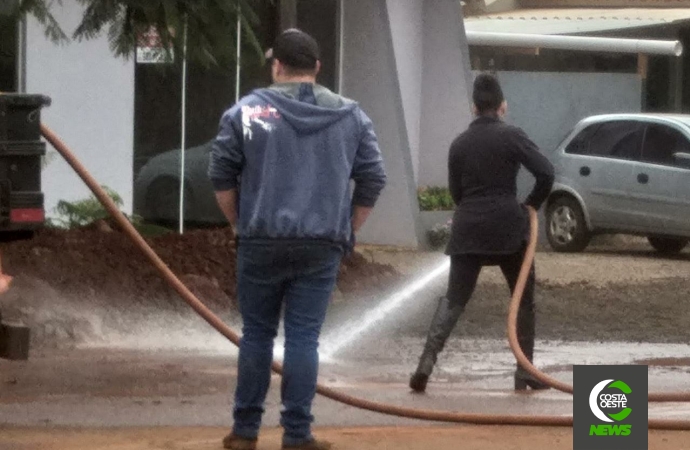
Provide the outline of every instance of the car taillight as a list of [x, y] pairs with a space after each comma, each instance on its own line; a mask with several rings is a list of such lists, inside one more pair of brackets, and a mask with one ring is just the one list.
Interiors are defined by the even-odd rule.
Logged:
[[34, 223], [43, 222], [45, 219], [45, 214], [43, 209], [39, 208], [28, 208], [24, 209], [12, 209], [10, 213], [10, 218], [11, 222], [16, 223]]

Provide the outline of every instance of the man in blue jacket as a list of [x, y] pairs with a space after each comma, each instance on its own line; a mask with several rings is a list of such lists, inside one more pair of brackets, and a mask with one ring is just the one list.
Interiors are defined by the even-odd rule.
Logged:
[[[281, 423], [284, 429], [283, 449], [329, 449], [331, 444], [315, 440], [311, 433], [311, 406], [315, 394], [318, 370], [318, 339], [343, 254], [354, 246], [354, 235], [366, 221], [385, 184], [384, 168], [372, 122], [355, 102], [339, 96], [315, 83], [320, 67], [319, 46], [313, 38], [300, 30], [290, 29], [279, 36], [269, 54], [274, 84], [266, 89], [259, 89], [246, 96], [223, 115], [211, 155], [209, 174], [221, 209], [236, 231], [238, 242], [237, 287], [240, 310], [244, 324], [239, 358], [238, 383], [235, 395], [233, 432], [224, 439], [225, 449], [255, 450], [269, 383], [274, 341], [278, 329], [281, 307], [285, 306], [285, 344]], [[351, 179], [355, 182], [354, 193], [350, 189]]]

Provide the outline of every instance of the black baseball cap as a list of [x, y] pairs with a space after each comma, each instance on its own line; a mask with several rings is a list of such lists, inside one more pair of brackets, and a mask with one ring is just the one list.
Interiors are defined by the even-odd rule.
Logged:
[[318, 44], [314, 38], [308, 34], [296, 28], [292, 28], [284, 31], [277, 37], [272, 48], [267, 51], [265, 56], [267, 60], [277, 59], [286, 66], [297, 69], [314, 69], [318, 60], [320, 60], [320, 50]]

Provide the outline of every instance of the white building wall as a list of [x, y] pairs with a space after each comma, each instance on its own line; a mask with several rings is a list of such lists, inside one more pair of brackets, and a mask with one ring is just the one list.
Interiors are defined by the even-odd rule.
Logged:
[[383, 155], [388, 177], [387, 185], [371, 217], [358, 237], [360, 243], [406, 246], [414, 247], [418, 245], [417, 215], [418, 209], [415, 195], [414, 176], [395, 57], [386, 0], [345, 0], [343, 6], [343, 94], [356, 100], [373, 121]]
[[[45, 94], [52, 98], [52, 106], [43, 110], [43, 122], [56, 132], [76, 154], [100, 183], [113, 189], [124, 199], [126, 212], [132, 212], [134, 85], [134, 62], [115, 58], [111, 52], [106, 35], [97, 39], [57, 46], [46, 39], [42, 28], [35, 19], [29, 18], [27, 26], [27, 39], [26, 60], [27, 92]], [[89, 196], [89, 190], [61, 158], [52, 157], [43, 173], [43, 189], [46, 196], [46, 210], [50, 215], [59, 200], [75, 201]], [[81, 19], [82, 10], [76, 0], [65, 0], [62, 7], [56, 4], [53, 8], [54, 15], [67, 33], [71, 34]]]
[[424, 0], [424, 57], [421, 63], [423, 67], [420, 142], [418, 182], [420, 186], [448, 186], [447, 162], [449, 147], [456, 136], [467, 128], [472, 119], [471, 108], [471, 90], [472, 78], [470, 69], [469, 50], [463, 22], [460, 3], [456, 0]]
[[416, 193], [418, 183], [444, 185], [447, 181], [447, 150], [453, 138], [471, 119], [468, 91], [471, 75], [469, 68], [468, 51], [459, 2], [452, 0], [343, 0], [343, 94], [358, 101], [374, 122], [388, 175], [388, 184], [370, 220], [363, 229], [359, 237], [361, 243], [407, 246], [423, 245], [424, 239]]
[[414, 172], [415, 180], [418, 180], [419, 172], [419, 162], [420, 130], [422, 95], [423, 54], [424, 32], [423, 24], [424, 20], [424, 2], [414, 1], [386, 0], [389, 16], [398, 73], [408, 137]]
[[471, 119], [469, 89], [471, 82], [468, 47], [465, 34], [460, 2], [453, 0], [387, 0], [387, 5], [406, 125], [416, 185], [447, 185], [447, 154], [449, 145], [456, 135], [467, 127]]

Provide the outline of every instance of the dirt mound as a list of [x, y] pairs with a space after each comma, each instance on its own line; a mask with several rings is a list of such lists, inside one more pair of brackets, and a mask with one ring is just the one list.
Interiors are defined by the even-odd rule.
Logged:
[[[156, 302], [162, 307], [173, 307], [183, 305], [146, 259], [124, 234], [94, 226], [81, 229], [65, 230], [47, 229], [40, 232], [31, 240], [3, 244], [1, 248], [4, 270], [11, 274], [29, 277], [43, 281], [62, 295], [115, 299], [124, 302], [145, 299]], [[234, 300], [236, 283], [235, 248], [233, 237], [229, 229], [192, 230], [182, 236], [172, 233], [147, 240], [171, 269], [212, 307], [223, 309], [228, 307], [227, 299]], [[391, 266], [374, 263], [356, 253], [343, 261], [337, 287], [343, 294], [356, 294], [368, 291], [380, 285], [392, 283], [400, 277]]]

